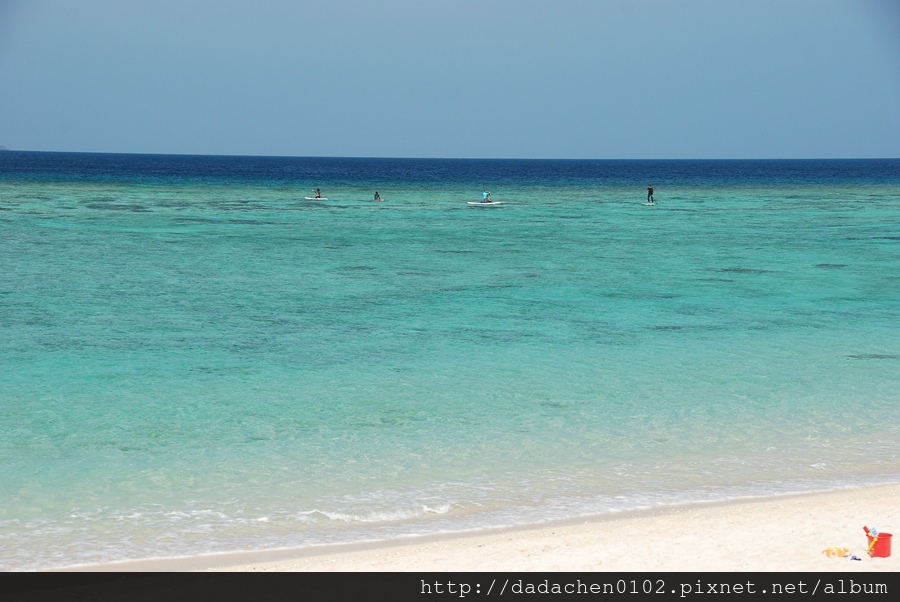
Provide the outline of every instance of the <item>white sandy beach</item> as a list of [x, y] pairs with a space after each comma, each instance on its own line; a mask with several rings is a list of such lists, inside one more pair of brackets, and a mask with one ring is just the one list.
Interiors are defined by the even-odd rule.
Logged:
[[[230, 554], [84, 567], [93, 570], [310, 571], [852, 571], [900, 571], [900, 551], [894, 549], [890, 558], [869, 558], [863, 525], [893, 534], [900, 526], [900, 484], [822, 493], [669, 508], [526, 528], [401, 540], [389, 542], [240, 554]], [[861, 561], [828, 557], [821, 552], [830, 547], [845, 547]]]

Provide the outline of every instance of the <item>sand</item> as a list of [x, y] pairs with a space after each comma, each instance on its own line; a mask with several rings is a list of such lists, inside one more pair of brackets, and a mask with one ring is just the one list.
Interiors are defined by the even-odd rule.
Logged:
[[[821, 493], [674, 507], [521, 528], [405, 539], [377, 543], [344, 545], [111, 564], [87, 570], [243, 571], [380, 571], [841, 571], [900, 571], [900, 548], [890, 558], [869, 558], [863, 525], [889, 533], [900, 531], [900, 484]], [[822, 552], [831, 547], [845, 548], [862, 560], [827, 556]]]

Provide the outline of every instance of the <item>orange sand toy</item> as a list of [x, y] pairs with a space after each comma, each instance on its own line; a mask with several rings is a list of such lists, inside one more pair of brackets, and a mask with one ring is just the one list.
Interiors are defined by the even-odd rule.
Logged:
[[849, 553], [849, 549], [845, 547], [841, 548], [837, 547], [829, 547], [822, 551], [822, 554], [826, 555], [829, 558], [839, 558], [846, 557]]

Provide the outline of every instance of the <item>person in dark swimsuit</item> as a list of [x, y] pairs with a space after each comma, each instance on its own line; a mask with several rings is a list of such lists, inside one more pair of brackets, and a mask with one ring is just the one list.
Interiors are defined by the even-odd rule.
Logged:
[[647, 189], [648, 191], [648, 195], [647, 200], [648, 198], [648, 203], [655, 203], [653, 196], [654, 192], [651, 184]]

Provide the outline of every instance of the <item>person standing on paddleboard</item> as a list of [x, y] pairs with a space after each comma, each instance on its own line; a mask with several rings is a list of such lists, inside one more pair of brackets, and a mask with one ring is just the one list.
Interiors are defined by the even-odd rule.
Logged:
[[483, 202], [485, 203], [490, 202], [490, 192], [488, 191], [484, 191], [483, 194]]
[[648, 195], [647, 199], [648, 203], [655, 203], [655, 201], [653, 197], [654, 191], [652, 185], [649, 185], [647, 189], [648, 193]]

